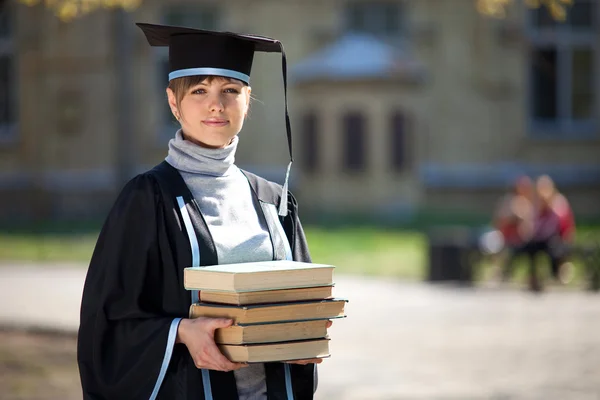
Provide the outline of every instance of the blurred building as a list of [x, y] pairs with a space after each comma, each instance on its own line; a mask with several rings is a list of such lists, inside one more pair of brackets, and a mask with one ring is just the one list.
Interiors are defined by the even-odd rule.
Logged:
[[[472, 0], [305, 0], [301, 2], [274, 0], [183, 0], [171, 1], [147, 0], [126, 20], [113, 11], [99, 11], [65, 24], [41, 5], [30, 7], [7, 1], [0, 14], [0, 218], [28, 217], [87, 216], [104, 213], [122, 184], [122, 179], [162, 161], [176, 126], [166, 105], [166, 50], [150, 48], [133, 21], [188, 25], [193, 27], [255, 33], [275, 37], [285, 43], [290, 69], [290, 104], [294, 133], [296, 162], [292, 171], [292, 188], [302, 202], [304, 212], [354, 213], [394, 218], [429, 209], [487, 213], [517, 175], [549, 173], [581, 216], [600, 215], [600, 78], [600, 1], [577, 0], [565, 23], [554, 22], [543, 9], [531, 11], [515, 5], [504, 20], [493, 20], [479, 15]], [[282, 183], [287, 162], [280, 55], [257, 55], [252, 76], [254, 103], [241, 137], [237, 164]]]

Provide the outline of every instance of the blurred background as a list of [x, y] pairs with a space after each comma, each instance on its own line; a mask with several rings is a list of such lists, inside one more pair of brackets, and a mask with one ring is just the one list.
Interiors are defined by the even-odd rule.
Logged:
[[[467, 346], [455, 354], [457, 338], [469, 337], [497, 361], [507, 347], [494, 346], [514, 333], [520, 338], [508, 348], [526, 349], [538, 341], [529, 332], [549, 331], [563, 339], [566, 329], [583, 331], [556, 353], [545, 352], [517, 374], [523, 382], [539, 382], [539, 386], [520, 385], [501, 374], [518, 366], [521, 351], [483, 375], [506, 377], [489, 384], [473, 375], [454, 376], [456, 369], [442, 362], [436, 372], [412, 379], [412, 386], [392, 386], [384, 393], [341, 389], [358, 382], [347, 367], [374, 364], [368, 348], [362, 361], [334, 357], [323, 365], [322, 398], [558, 398], [600, 399], [600, 347], [590, 335], [599, 331], [600, 227], [600, 1], [596, 0], [285, 0], [0, 0], [0, 274], [6, 300], [0, 306], [0, 399], [79, 398], [73, 333], [76, 320], [59, 327], [19, 318], [17, 295], [39, 299], [47, 288], [41, 281], [39, 298], [26, 289], [9, 292], [23, 273], [30, 289], [36, 277], [74, 272], [83, 276], [105, 216], [126, 180], [162, 161], [177, 127], [166, 102], [168, 61], [166, 49], [150, 48], [135, 21], [258, 34], [279, 39], [285, 46], [288, 64], [288, 88], [295, 157], [289, 186], [298, 199], [314, 262], [336, 264], [341, 294], [358, 298], [355, 315], [333, 325], [340, 344], [334, 354], [363, 343], [371, 327], [358, 307], [373, 307], [365, 293], [389, 293], [379, 304], [417, 304], [418, 310], [434, 310], [429, 324], [416, 318], [413, 332], [397, 331], [414, 349], [408, 365], [418, 370], [418, 362], [429, 368], [444, 357], [466, 356], [474, 349]], [[252, 75], [253, 103], [240, 138], [236, 163], [241, 167], [282, 184], [288, 159], [285, 126], [280, 54], [256, 54]], [[74, 296], [53, 312], [77, 315], [80, 278], [76, 278]], [[568, 365], [569, 379], [548, 389], [559, 368], [540, 374], [551, 363]], [[425, 390], [442, 379], [465, 383], [442, 387], [438, 393]], [[473, 359], [462, 364], [465, 371], [478, 371], [484, 361]], [[461, 330], [470, 314], [477, 329], [468, 336]], [[418, 340], [443, 329], [449, 337]], [[410, 319], [410, 306], [393, 318]], [[549, 347], [555, 350], [557, 337], [547, 337]], [[517, 332], [498, 333], [509, 324]], [[488, 315], [503, 315], [491, 325]], [[423, 358], [433, 348], [438, 356]]]

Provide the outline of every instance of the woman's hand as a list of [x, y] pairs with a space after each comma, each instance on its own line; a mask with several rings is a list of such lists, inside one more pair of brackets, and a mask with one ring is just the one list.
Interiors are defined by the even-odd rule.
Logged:
[[[285, 363], [292, 364], [306, 365], [312, 363], [316, 364], [320, 364], [323, 360], [322, 358], [315, 358], [311, 359], [305, 359], [299, 360], [285, 361]], [[327, 322], [326, 327], [326, 328], [330, 328], [332, 326], [332, 322], [331, 320]]]
[[225, 328], [231, 326], [233, 321], [225, 318], [210, 318], [201, 317], [192, 319], [182, 319], [178, 327], [177, 336], [177, 343], [184, 343], [193, 359], [196, 367], [200, 369], [208, 369], [222, 371], [228, 371], [237, 370], [248, 365], [244, 363], [233, 363], [226, 358], [220, 351], [214, 341], [214, 333], [217, 328]]

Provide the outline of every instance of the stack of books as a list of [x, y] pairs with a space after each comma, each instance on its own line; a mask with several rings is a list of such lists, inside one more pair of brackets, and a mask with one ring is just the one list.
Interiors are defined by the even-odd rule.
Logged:
[[217, 329], [215, 333], [215, 341], [224, 355], [234, 362], [261, 362], [282, 361], [329, 357], [329, 338], [326, 325], [329, 319], [344, 317], [345, 299], [332, 298], [334, 266], [290, 261], [268, 261], [263, 262], [232, 264], [186, 268], [184, 272], [184, 285], [187, 290], [199, 290], [199, 302], [192, 304], [190, 310], [190, 318], [205, 317], [219, 317], [233, 319], [233, 326]]

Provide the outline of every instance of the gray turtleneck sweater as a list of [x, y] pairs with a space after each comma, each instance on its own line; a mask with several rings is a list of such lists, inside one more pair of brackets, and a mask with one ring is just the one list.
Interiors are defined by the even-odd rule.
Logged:
[[[183, 138], [181, 129], [169, 143], [169, 150], [166, 161], [180, 172], [185, 182], [198, 204], [215, 244], [219, 264], [273, 260], [273, 249], [268, 229], [259, 219], [253, 203], [251, 190], [248, 180], [234, 163], [238, 140], [236, 135], [231, 144], [221, 149], [210, 149], [201, 147]], [[259, 400], [266, 399], [266, 381], [264, 364], [250, 364], [249, 366], [234, 372], [240, 400]]]

